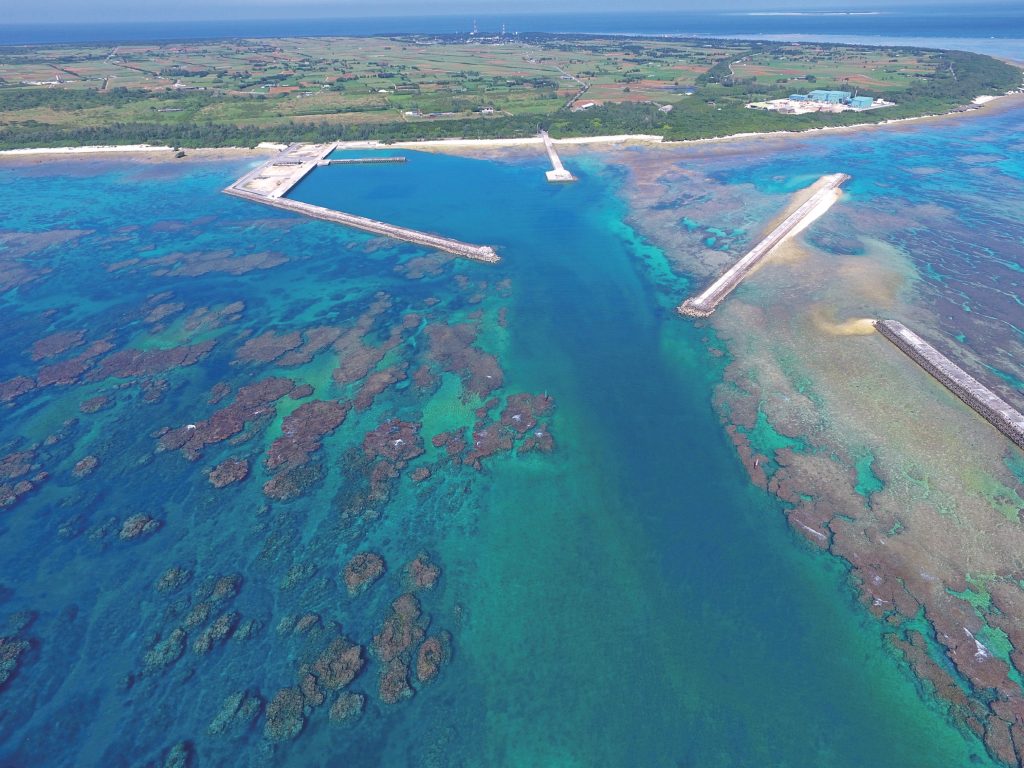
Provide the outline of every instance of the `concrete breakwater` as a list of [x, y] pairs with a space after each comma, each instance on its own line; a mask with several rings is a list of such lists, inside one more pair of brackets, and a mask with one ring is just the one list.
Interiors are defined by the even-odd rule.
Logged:
[[492, 247], [470, 244], [433, 234], [405, 228], [367, 218], [285, 198], [274, 198], [262, 197], [238, 190], [228, 188], [224, 192], [238, 197], [325, 221], [330, 221], [368, 232], [442, 251], [481, 262], [496, 263], [501, 259]]
[[894, 320], [876, 320], [874, 324], [877, 331], [913, 360], [961, 400], [968, 405], [1024, 451], [1024, 415], [1008, 404], [904, 325]]
[[[336, 148], [336, 144], [308, 145], [295, 143], [267, 162], [246, 174], [223, 190], [226, 194], [313, 218], [337, 223], [364, 231], [438, 250], [485, 263], [496, 263], [501, 259], [492, 247], [466, 243], [434, 234], [406, 228], [343, 212], [286, 198], [286, 194], [316, 167], [332, 164], [344, 164], [346, 160], [327, 160], [328, 155]], [[370, 158], [368, 162], [404, 162], [406, 158]]]
[[822, 177], [817, 184], [822, 186], [750, 251], [703, 292], [684, 301], [677, 309], [681, 315], [694, 317], [709, 317], [715, 309], [770, 252], [789, 236], [796, 233], [830, 208], [838, 200], [839, 188], [850, 176], [841, 173]]
[[573, 174], [566, 169], [564, 167], [550, 137], [546, 131], [541, 131], [541, 136], [553, 168], [545, 174], [548, 181], [556, 183], [573, 182], [577, 180]]

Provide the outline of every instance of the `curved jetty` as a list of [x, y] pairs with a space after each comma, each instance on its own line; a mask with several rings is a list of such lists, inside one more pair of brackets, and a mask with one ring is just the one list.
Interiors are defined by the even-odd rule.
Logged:
[[875, 329], [917, 363], [961, 400], [967, 404], [1019, 447], [1024, 450], [1024, 415], [1008, 404], [904, 325], [894, 320], [875, 320]]
[[360, 159], [355, 161], [326, 159], [336, 147], [336, 143], [318, 145], [294, 144], [267, 162], [245, 175], [223, 190], [227, 194], [321, 220], [336, 222], [353, 228], [487, 263], [496, 263], [501, 259], [492, 247], [466, 243], [434, 234], [406, 228], [343, 212], [286, 198], [286, 194], [317, 166], [358, 162], [404, 162], [405, 158]]
[[837, 189], [851, 177], [841, 173], [822, 177], [817, 183], [824, 185], [731, 268], [703, 292], [686, 300], [676, 310], [684, 316], [701, 317], [710, 316], [721, 301], [738, 286], [754, 267], [788, 236], [797, 231], [811, 219], [824, 213], [837, 199]]

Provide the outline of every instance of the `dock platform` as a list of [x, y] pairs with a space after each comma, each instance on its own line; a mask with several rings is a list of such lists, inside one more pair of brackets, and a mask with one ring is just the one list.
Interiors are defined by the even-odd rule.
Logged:
[[319, 166], [344, 165], [375, 164], [399, 164], [407, 162], [407, 158], [403, 156], [394, 156], [392, 157], [371, 157], [355, 158], [327, 159], [321, 160], [318, 164]]
[[[345, 164], [346, 160], [326, 160], [337, 145], [333, 144], [294, 144], [252, 171], [246, 174], [223, 190], [226, 194], [313, 218], [337, 223], [363, 231], [407, 242], [485, 263], [495, 263], [501, 260], [493, 247], [467, 243], [431, 233], [410, 229], [339, 211], [286, 198], [286, 194], [316, 167], [332, 164]], [[404, 162], [406, 158], [369, 158], [369, 162]], [[367, 162], [366, 158], [357, 162]]]
[[900, 322], [893, 320], [875, 320], [875, 329], [976, 412], [1024, 451], [1024, 416]]
[[546, 173], [546, 177], [549, 182], [556, 183], [574, 182], [578, 180], [572, 173], [565, 169], [554, 147], [552, 140], [546, 131], [541, 131], [541, 136], [553, 167], [553, 170]]
[[285, 195], [335, 149], [336, 143], [328, 144], [293, 144], [257, 168], [243, 176], [228, 187], [226, 191], [233, 190], [246, 192], [261, 198], [276, 199]]
[[838, 199], [839, 187], [852, 177], [842, 173], [823, 177], [819, 181], [823, 186], [801, 205], [750, 251], [703, 292], [685, 301], [676, 309], [681, 315], [693, 317], [709, 317], [715, 309], [770, 252], [792, 234], [808, 223], [809, 217], [821, 214]]

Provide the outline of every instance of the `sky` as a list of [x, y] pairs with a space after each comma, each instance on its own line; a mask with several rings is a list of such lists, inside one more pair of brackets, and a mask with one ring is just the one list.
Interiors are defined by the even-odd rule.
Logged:
[[[975, 5], [967, 0], [901, 0], [895, 3], [890, 0], [743, 0], [714, 4], [698, 0], [560, 0], [556, 3], [546, 0], [46, 0], [42, 1], [4, 0], [3, 23], [54, 23], [170, 21], [276, 18], [325, 18], [398, 16], [519, 14], [669, 11], [677, 12], [830, 10], [879, 11], [952, 5], [967, 9]], [[985, 0], [985, 5], [1015, 6], [1019, 0]]]

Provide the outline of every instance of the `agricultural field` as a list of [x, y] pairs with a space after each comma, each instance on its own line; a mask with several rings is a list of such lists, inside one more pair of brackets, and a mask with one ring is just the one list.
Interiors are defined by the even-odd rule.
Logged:
[[736, 62], [732, 68], [737, 78], [755, 78], [758, 84], [769, 86], [790, 83], [825, 83], [843, 86], [843, 90], [865, 89], [881, 93], [904, 90], [916, 80], [935, 72], [941, 59], [941, 52], [913, 51], [867, 47], [846, 47], [840, 48], [806, 44], [781, 46], [771, 51], [760, 51]]
[[543, 125], [555, 133], [654, 132], [679, 138], [772, 127], [769, 117], [741, 114], [743, 102], [814, 88], [845, 88], [893, 100], [908, 114], [952, 107], [984, 91], [1020, 85], [1019, 71], [985, 56], [940, 51], [692, 39], [606, 38], [583, 36], [532, 35], [479, 38], [468, 36], [433, 37], [293, 38], [79, 46], [25, 46], [0, 48], [0, 147], [146, 140], [185, 146], [253, 143], [262, 140], [530, 135]]
[[[310, 117], [320, 120], [347, 114], [352, 122], [385, 112], [393, 118], [473, 116], [490, 109], [489, 114], [547, 114], [558, 110], [589, 84], [588, 101], [595, 104], [656, 101], [675, 104], [698, 77], [723, 58], [746, 51], [745, 45], [730, 48], [708, 44], [652, 43], [625, 44], [608, 40], [547, 45], [504, 40], [499, 43], [440, 43], [433, 39], [355, 38], [294, 38], [290, 39], [151, 45], [128, 45], [97, 48], [29, 48], [0, 50], [0, 82], [8, 88], [49, 88], [71, 91], [88, 90], [103, 93], [120, 87], [151, 94], [152, 120], [172, 120], [174, 106], [160, 102], [162, 93], [204, 93], [231, 99], [259, 97], [260, 101], [191, 111], [190, 117], [251, 124]], [[87, 124], [112, 119], [109, 111], [100, 110], [84, 115]], [[34, 113], [25, 117], [46, 122], [59, 121], [60, 115]], [[146, 114], [125, 107], [124, 119], [138, 120]]]

